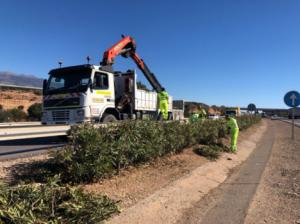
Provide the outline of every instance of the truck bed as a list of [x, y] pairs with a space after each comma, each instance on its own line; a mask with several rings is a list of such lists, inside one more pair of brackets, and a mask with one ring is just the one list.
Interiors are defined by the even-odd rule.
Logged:
[[[135, 93], [135, 110], [142, 111], [157, 111], [158, 106], [157, 97], [157, 93], [152, 91], [148, 91], [139, 89], [137, 89]], [[169, 111], [172, 111], [172, 98], [173, 97], [169, 96]]]

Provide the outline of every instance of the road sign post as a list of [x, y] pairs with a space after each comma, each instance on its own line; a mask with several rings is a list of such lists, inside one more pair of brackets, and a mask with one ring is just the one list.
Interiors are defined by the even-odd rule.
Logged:
[[300, 96], [299, 92], [295, 91], [291, 91], [287, 93], [286, 93], [284, 97], [284, 102], [285, 102], [287, 106], [292, 107], [292, 137], [293, 141], [295, 139], [294, 132], [294, 125], [295, 127], [294, 116], [295, 112], [294, 111], [296, 107], [300, 105]]
[[296, 109], [292, 108], [292, 139], [294, 140], [295, 139], [294, 132], [294, 125], [295, 127], [294, 118], [294, 110]]

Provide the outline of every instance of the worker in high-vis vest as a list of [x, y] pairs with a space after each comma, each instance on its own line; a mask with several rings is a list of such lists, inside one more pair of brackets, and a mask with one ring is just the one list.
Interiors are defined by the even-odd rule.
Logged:
[[162, 88], [162, 91], [158, 92], [159, 108], [162, 115], [163, 120], [167, 120], [168, 118], [168, 97], [169, 99], [168, 93], [164, 90], [166, 89]]
[[199, 111], [199, 118], [201, 119], [205, 119], [207, 115], [206, 111], [204, 110], [206, 109], [201, 108]]
[[239, 131], [239, 129], [236, 119], [232, 117], [229, 117], [229, 115], [226, 115], [225, 118], [227, 122], [227, 126], [230, 130], [231, 136], [231, 151], [235, 153], [236, 153], [237, 149], [237, 142]]
[[192, 112], [191, 116], [189, 118], [189, 122], [192, 122], [190, 123], [195, 122], [199, 120], [199, 114], [195, 112]]

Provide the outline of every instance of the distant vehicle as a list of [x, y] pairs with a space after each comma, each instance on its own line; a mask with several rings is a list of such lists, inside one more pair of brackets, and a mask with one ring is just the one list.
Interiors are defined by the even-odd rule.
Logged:
[[[300, 119], [300, 108], [294, 108], [294, 118], [296, 119]], [[291, 119], [292, 119], [292, 109], [289, 109], [288, 114], [288, 118]]]
[[233, 107], [231, 108], [226, 108], [225, 113], [225, 115], [234, 116], [239, 116], [241, 115], [241, 111], [239, 107]]
[[184, 116], [185, 102], [184, 100], [173, 100], [173, 111], [172, 109], [173, 116], [173, 120], [184, 120]]
[[220, 118], [220, 116], [218, 115], [208, 115], [208, 118], [211, 119], [215, 120]]
[[272, 115], [271, 118], [271, 120], [275, 120], [279, 119], [278, 115], [274, 114], [276, 115]]

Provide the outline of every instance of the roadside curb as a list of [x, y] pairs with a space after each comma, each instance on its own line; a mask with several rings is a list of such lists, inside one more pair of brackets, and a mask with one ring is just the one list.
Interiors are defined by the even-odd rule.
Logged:
[[229, 175], [231, 169], [239, 165], [246, 160], [256, 147], [256, 145], [262, 137], [267, 128], [267, 123], [263, 120], [259, 130], [247, 137], [248, 139], [238, 143], [239, 150], [237, 154], [231, 154], [225, 153], [215, 162], [209, 162], [197, 168], [187, 175], [175, 181], [169, 185], [157, 191], [150, 196], [139, 202], [133, 206], [125, 210], [119, 215], [114, 217], [106, 222], [111, 224], [122, 223], [127, 223], [136, 224], [141, 223], [145, 224], [162, 223], [176, 223], [180, 218], [185, 210], [189, 208], [198, 201], [210, 191], [218, 186], [226, 180]]

